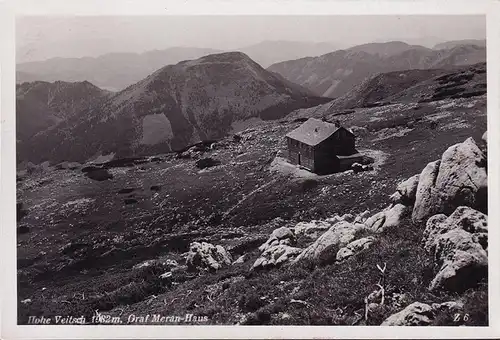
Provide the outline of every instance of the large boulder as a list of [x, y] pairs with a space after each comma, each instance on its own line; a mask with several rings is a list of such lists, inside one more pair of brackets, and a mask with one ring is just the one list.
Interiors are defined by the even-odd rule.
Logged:
[[392, 315], [382, 322], [381, 326], [423, 326], [430, 325], [434, 317], [434, 313], [433, 309], [430, 305], [418, 302], [414, 302], [405, 308], [401, 311]]
[[400, 203], [406, 205], [413, 205], [415, 201], [416, 194], [419, 181], [420, 174], [417, 174], [400, 183], [397, 187], [396, 191], [391, 197], [394, 204]]
[[415, 203], [412, 215], [414, 222], [426, 221], [429, 217], [439, 213], [451, 214], [458, 206], [466, 205], [482, 211], [486, 211], [487, 193], [487, 183], [486, 160], [485, 156], [471, 137], [465, 141], [450, 147], [443, 153], [441, 160], [429, 163], [421, 173], [417, 189]]
[[336, 259], [337, 261], [341, 261], [360, 253], [362, 251], [367, 249], [375, 242], [375, 238], [373, 236], [369, 236], [353, 241], [346, 246], [342, 248], [337, 252]]
[[302, 252], [301, 248], [292, 247], [288, 245], [284, 244], [279, 244], [270, 247], [265, 250], [257, 260], [253, 263], [252, 269], [264, 268], [274, 266], [278, 266], [282, 264], [290, 261]]
[[440, 160], [428, 163], [419, 176], [419, 181], [415, 197], [415, 202], [412, 213], [412, 219], [415, 221], [420, 221], [432, 215], [431, 211], [435, 210], [433, 206], [434, 202], [434, 197], [438, 195], [435, 185], [439, 170]]
[[401, 223], [402, 218], [409, 212], [409, 208], [402, 204], [395, 204], [397, 205], [390, 206], [384, 210], [374, 215], [367, 219], [364, 223], [366, 227], [376, 232], [381, 232], [389, 228], [398, 227]]
[[261, 256], [257, 259], [251, 269], [264, 268], [271, 266], [277, 266], [289, 261], [296, 257], [303, 249], [292, 247], [291, 245], [296, 243], [296, 238], [294, 232], [289, 228], [284, 226], [274, 230], [266, 242], [258, 248], [262, 252]]
[[215, 245], [205, 242], [192, 242], [186, 259], [186, 264], [189, 270], [197, 270], [202, 269], [213, 270], [217, 270], [221, 268], [226, 265], [232, 265], [232, 257], [222, 246], [218, 245], [214, 246]]
[[424, 304], [426, 303], [416, 302], [412, 303], [402, 310], [388, 317], [381, 325], [384, 326], [426, 326], [431, 324], [439, 313], [450, 311], [456, 312], [462, 310], [464, 306], [461, 302], [452, 301], [448, 301], [443, 303], [432, 303], [432, 305]]
[[443, 214], [438, 214], [433, 216], [427, 221], [426, 228], [424, 231], [422, 242], [426, 251], [433, 252], [438, 238], [443, 234], [455, 228], [460, 228], [472, 234], [485, 235], [487, 238], [488, 226], [487, 215], [469, 207], [461, 206], [456, 209], [449, 217]]
[[364, 228], [364, 225], [360, 224], [353, 224], [345, 221], [341, 221], [334, 225], [301, 253], [294, 261], [295, 262], [306, 260], [317, 263], [334, 259], [338, 250], [353, 241], [357, 232]]
[[449, 291], [457, 292], [461, 292], [475, 285], [487, 276], [488, 266], [488, 257], [486, 252], [481, 245], [474, 238], [472, 234], [462, 229], [456, 228], [444, 234], [437, 238], [433, 246], [435, 259], [440, 267], [439, 271], [430, 284], [429, 289], [434, 290], [443, 288]]
[[425, 250], [434, 256], [434, 259], [439, 267], [439, 271], [431, 282], [429, 289], [434, 290], [443, 288], [450, 291], [462, 291], [473, 286], [486, 277], [488, 268], [487, 245], [488, 241], [487, 237], [488, 233], [487, 219], [486, 215], [469, 207], [462, 206], [457, 208], [449, 217], [440, 213], [428, 219], [422, 242]]

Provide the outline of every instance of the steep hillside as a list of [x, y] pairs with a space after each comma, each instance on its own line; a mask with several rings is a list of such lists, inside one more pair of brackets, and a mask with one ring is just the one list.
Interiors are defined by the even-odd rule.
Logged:
[[344, 109], [360, 107], [368, 107], [382, 104], [385, 102], [415, 102], [434, 99], [439, 99], [440, 96], [447, 97], [454, 95], [466, 95], [476, 93], [479, 95], [483, 94], [486, 89], [486, 65], [483, 63], [475, 65], [462, 67], [453, 70], [437, 69], [397, 71], [375, 75], [367, 79], [347, 93], [332, 102], [332, 107], [338, 109]]
[[83, 161], [96, 155], [114, 153], [118, 156], [139, 155], [181, 149], [194, 142], [221, 138], [231, 130], [231, 123], [253, 117], [259, 117], [263, 120], [281, 118], [293, 110], [303, 107], [308, 107], [323, 103], [329, 99], [315, 97], [310, 91], [283, 79], [279, 76], [265, 70], [243, 53], [231, 52], [206, 56], [196, 60], [180, 62], [160, 69], [141, 81], [112, 96], [97, 108], [92, 108], [59, 124], [57, 130], [39, 134], [30, 141], [22, 151], [19, 158], [38, 162], [46, 160], [72, 160]]
[[386, 56], [382, 56], [378, 54], [372, 54], [362, 51], [356, 52], [355, 48], [347, 51], [342, 50], [312, 58], [306, 58], [279, 63], [269, 66], [269, 70], [280, 74], [284, 77], [293, 82], [307, 87], [319, 95], [335, 98], [343, 95], [372, 75], [379, 73], [412, 69], [447, 68], [462, 65], [469, 65], [486, 61], [486, 52], [485, 48], [472, 45], [461, 45], [451, 49], [439, 50], [433, 50], [419, 47], [405, 50], [397, 54]]
[[17, 140], [21, 142], [25, 141], [32, 137], [36, 134], [76, 115], [83, 111], [99, 105], [110, 94], [106, 91], [102, 90], [90, 83], [85, 81], [83, 82], [71, 83], [59, 81], [52, 83], [37, 81], [38, 82], [24, 83], [16, 86], [16, 132]]
[[17, 82], [40, 80], [52, 82], [57, 80], [75, 82], [86, 80], [104, 89], [119, 91], [139, 81], [161, 67], [170, 64], [174, 64], [184, 60], [193, 59], [212, 53], [219, 52], [213, 49], [202, 48], [174, 47], [163, 50], [155, 50], [142, 53], [111, 53], [96, 57], [70, 58], [55, 58], [43, 61], [30, 62], [17, 64]]

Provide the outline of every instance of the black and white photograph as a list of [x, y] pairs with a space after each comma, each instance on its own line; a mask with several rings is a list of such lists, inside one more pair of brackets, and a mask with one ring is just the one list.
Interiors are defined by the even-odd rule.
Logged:
[[242, 15], [67, 15], [21, 15], [15, 18], [16, 315], [17, 326], [248, 326], [410, 326], [487, 327], [491, 325], [488, 265], [488, 204], [487, 19], [486, 14]]

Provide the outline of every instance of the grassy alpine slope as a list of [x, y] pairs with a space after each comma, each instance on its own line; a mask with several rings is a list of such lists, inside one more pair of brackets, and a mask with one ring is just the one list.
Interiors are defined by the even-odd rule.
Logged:
[[[376, 325], [413, 302], [434, 303], [461, 301], [468, 318], [456, 320], [454, 313], [442, 311], [431, 322], [438, 325], [487, 325], [487, 281], [461, 293], [427, 290], [437, 269], [420, 244], [426, 224], [415, 224], [407, 216], [398, 227], [385, 230], [372, 247], [340, 263], [325, 262], [317, 264], [305, 262], [264, 270], [249, 270], [260, 254], [258, 248], [276, 228], [349, 213], [355, 215], [367, 210], [374, 214], [389, 205], [389, 197], [400, 182], [422, 171], [426, 164], [439, 158], [448, 147], [472, 136], [479, 145], [486, 126], [486, 95], [467, 98], [453, 98], [449, 95], [433, 101], [391, 103], [387, 105], [352, 109], [341, 114], [315, 109], [302, 109], [279, 121], [254, 121], [251, 126], [215, 143], [212, 147], [195, 148], [179, 157], [175, 154], [166, 154], [109, 167], [110, 179], [103, 181], [91, 180], [78, 166], [75, 170], [35, 167], [18, 173], [18, 202], [22, 202], [21, 211], [27, 214], [18, 222], [18, 322], [26, 325], [29, 315], [48, 316], [61, 315], [84, 316], [89, 324], [96, 312], [119, 318], [123, 323], [140, 321], [129, 317], [149, 314], [176, 315], [192, 314], [207, 324], [277, 324]], [[357, 134], [357, 148], [375, 159], [373, 171], [316, 176], [286, 165], [280, 160], [286, 156], [285, 134], [299, 125], [302, 117], [321, 115], [330, 120], [338, 120]], [[234, 260], [245, 254], [244, 262], [224, 267], [215, 272], [191, 271], [185, 266], [185, 255], [192, 241], [205, 241], [226, 247]], [[380, 278], [379, 266], [385, 265], [387, 302], [370, 311], [368, 318], [364, 318], [364, 298], [373, 291]], [[210, 157], [221, 163], [205, 169], [195, 167], [198, 159]], [[302, 236], [296, 245], [302, 249], [315, 240]], [[159, 277], [170, 270], [171, 276], [167, 279]]]

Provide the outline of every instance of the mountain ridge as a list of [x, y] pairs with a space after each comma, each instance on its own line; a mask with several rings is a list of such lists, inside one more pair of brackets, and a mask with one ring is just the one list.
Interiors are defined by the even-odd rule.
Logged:
[[450, 49], [440, 50], [434, 50], [426, 48], [410, 48], [400, 53], [388, 56], [383, 56], [362, 51], [350, 50], [340, 50], [317, 57], [287, 61], [271, 65], [268, 70], [279, 73], [287, 79], [310, 89], [318, 95], [335, 98], [343, 95], [368, 77], [375, 74], [408, 69], [419, 69], [446, 68], [456, 66], [474, 64], [486, 60], [486, 49], [475, 45], [460, 45]]
[[30, 147], [21, 148], [22, 152], [20, 158], [34, 161], [53, 160], [73, 160], [82, 161], [98, 154], [115, 153], [120, 156], [143, 155], [149, 153], [160, 153], [180, 149], [192, 143], [203, 140], [220, 138], [229, 132], [234, 121], [257, 117], [264, 119], [277, 119], [300, 107], [309, 107], [330, 100], [314, 96], [311, 91], [291, 83], [280, 76], [267, 71], [242, 52], [226, 52], [162, 67], [147, 77], [119, 92], [111, 94], [97, 107], [93, 107], [58, 124], [58, 130], [40, 133], [28, 143]]

